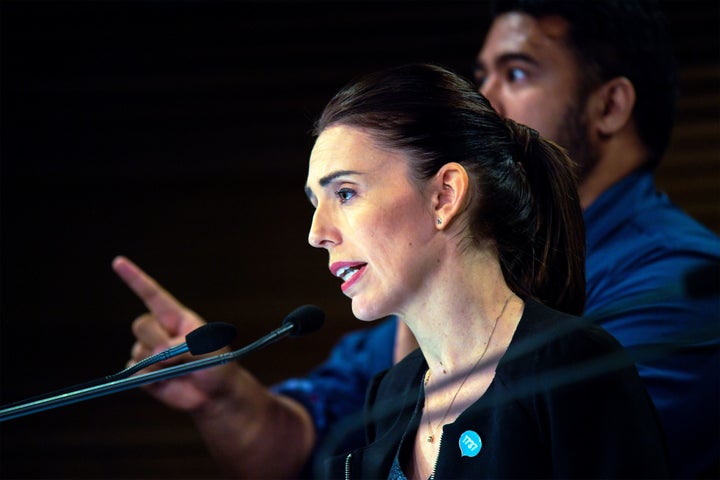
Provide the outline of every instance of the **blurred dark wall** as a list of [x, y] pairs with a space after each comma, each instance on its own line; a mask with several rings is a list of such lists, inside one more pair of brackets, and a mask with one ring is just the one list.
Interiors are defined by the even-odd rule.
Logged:
[[[184, 1], [124, 2], [95, 0], [70, 2], [4, 1], [0, 3], [1, 108], [0, 113], [0, 400], [3, 404], [112, 373], [124, 367], [133, 339], [128, 326], [145, 308], [112, 273], [109, 263], [116, 254], [127, 254], [184, 302], [209, 320], [235, 323], [241, 331], [238, 348], [278, 326], [283, 317], [301, 303], [322, 305], [329, 317], [322, 331], [310, 337], [287, 340], [249, 357], [244, 362], [264, 383], [303, 373], [323, 359], [340, 333], [365, 326], [352, 317], [348, 302], [326, 269], [326, 255], [306, 245], [311, 209], [302, 190], [311, 140], [308, 132], [316, 115], [336, 90], [354, 76], [386, 66], [415, 61], [436, 61], [468, 75], [488, 21], [484, 2], [206, 2]], [[163, 408], [139, 390], [132, 390], [0, 424], [0, 478], [206, 478], [220, 475], [185, 415]], [[666, 2], [682, 71], [683, 92], [671, 148], [658, 174], [661, 187], [681, 206], [715, 231], [720, 231], [719, 181], [720, 177], [720, 65], [717, 2]]]

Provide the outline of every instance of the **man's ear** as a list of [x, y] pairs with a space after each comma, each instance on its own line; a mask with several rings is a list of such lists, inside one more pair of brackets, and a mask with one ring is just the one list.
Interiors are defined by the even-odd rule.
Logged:
[[631, 120], [636, 98], [636, 93], [633, 84], [625, 77], [615, 77], [605, 83], [592, 93], [589, 106], [591, 121], [597, 134], [602, 137], [611, 136], [624, 128]]
[[469, 193], [469, 177], [464, 167], [458, 163], [451, 162], [444, 165], [436, 174], [433, 184], [432, 197], [432, 206], [437, 230], [444, 230], [462, 211]]

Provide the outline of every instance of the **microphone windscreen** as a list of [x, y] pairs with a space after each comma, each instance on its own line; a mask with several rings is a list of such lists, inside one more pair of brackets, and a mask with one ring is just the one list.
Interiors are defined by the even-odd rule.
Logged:
[[324, 322], [325, 314], [323, 310], [316, 306], [312, 305], [303, 305], [293, 311], [284, 318], [282, 325], [292, 324], [293, 328], [290, 333], [290, 336], [299, 336], [314, 332], [320, 328]]
[[229, 345], [235, 337], [237, 333], [236, 327], [232, 324], [221, 322], [212, 322], [204, 325], [194, 330], [186, 335], [186, 343], [189, 351], [194, 355], [198, 355], [212, 352]]

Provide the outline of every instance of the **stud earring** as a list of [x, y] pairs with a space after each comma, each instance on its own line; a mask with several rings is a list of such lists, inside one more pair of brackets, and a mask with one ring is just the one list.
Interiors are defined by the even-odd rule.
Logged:
[[438, 217], [436, 220], [437, 225], [441, 225], [442, 223], [442, 219]]

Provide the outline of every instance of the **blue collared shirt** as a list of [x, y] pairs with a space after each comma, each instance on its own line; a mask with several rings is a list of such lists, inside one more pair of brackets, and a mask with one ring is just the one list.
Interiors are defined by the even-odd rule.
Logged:
[[[586, 275], [587, 283], [586, 316], [591, 316], [626, 347], [642, 355], [641, 347], [652, 345], [658, 348], [647, 360], [639, 359], [637, 366], [659, 413], [666, 434], [672, 467], [677, 477], [684, 478], [718, 474], [720, 455], [720, 342], [717, 335], [720, 318], [720, 298], [717, 291], [720, 256], [720, 238], [681, 211], [664, 194], [657, 192], [650, 172], [640, 170], [603, 193], [585, 212], [587, 243]], [[678, 342], [687, 343], [680, 349]]]

